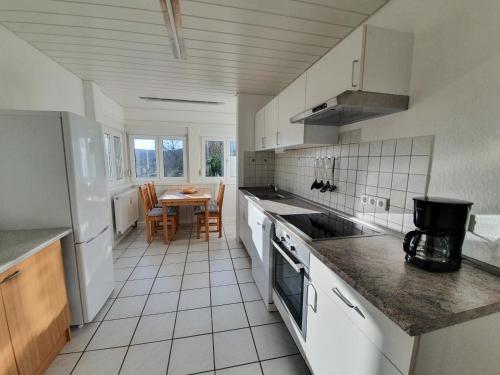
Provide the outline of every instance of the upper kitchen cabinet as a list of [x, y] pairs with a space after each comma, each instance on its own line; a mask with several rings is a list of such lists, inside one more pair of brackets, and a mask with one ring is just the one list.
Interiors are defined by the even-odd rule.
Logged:
[[279, 132], [279, 112], [279, 96], [276, 96], [264, 107], [265, 111], [265, 128], [264, 145], [264, 149], [274, 149], [277, 147]]
[[312, 107], [348, 90], [360, 90], [364, 91], [404, 95], [408, 95], [413, 45], [413, 34], [390, 30], [369, 25], [365, 25], [356, 30], [311, 67], [306, 73], [307, 77], [305, 98], [306, 108]]
[[255, 151], [260, 151], [264, 149], [265, 133], [265, 107], [259, 110], [255, 115], [254, 127], [256, 128], [254, 130], [255, 134]]

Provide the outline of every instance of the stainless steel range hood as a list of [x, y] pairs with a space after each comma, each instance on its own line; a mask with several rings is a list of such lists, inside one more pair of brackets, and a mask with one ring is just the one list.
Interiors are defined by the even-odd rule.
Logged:
[[357, 122], [398, 112], [403, 111], [408, 109], [409, 97], [404, 95], [385, 94], [381, 93], [358, 91], [352, 91], [348, 90], [337, 96], [321, 104], [294, 116], [290, 120], [291, 123], [301, 123], [307, 125], [329, 125], [338, 126]]

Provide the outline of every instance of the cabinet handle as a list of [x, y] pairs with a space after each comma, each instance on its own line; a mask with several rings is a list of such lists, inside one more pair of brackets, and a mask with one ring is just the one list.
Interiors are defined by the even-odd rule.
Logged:
[[262, 145], [263, 150], [265, 147], [265, 137], [262, 137], [262, 143], [261, 141]]
[[277, 145], [281, 144], [279, 142], [279, 136], [280, 132], [276, 132], [276, 145]]
[[358, 307], [352, 304], [340, 291], [340, 290], [336, 287], [332, 289], [333, 293], [339, 297], [348, 307], [355, 310], [361, 317], [365, 319], [365, 316]]
[[15, 278], [21, 274], [19, 273], [23, 272], [20, 270], [16, 270], [15, 272], [8, 276], [4, 279], [2, 280], [1, 284], [5, 283]]
[[[309, 283], [308, 286], [312, 287], [314, 291], [315, 295], [314, 296], [314, 306], [309, 303], [308, 304], [311, 308], [313, 311], [313, 312], [317, 313], [317, 292], [313, 284], [311, 283]], [[308, 299], [309, 301], [309, 298]]]
[[355, 65], [360, 61], [356, 59], [352, 61], [351, 81], [351, 84], [353, 88], [355, 88], [357, 87], [357, 83], [354, 82], [355, 76]]

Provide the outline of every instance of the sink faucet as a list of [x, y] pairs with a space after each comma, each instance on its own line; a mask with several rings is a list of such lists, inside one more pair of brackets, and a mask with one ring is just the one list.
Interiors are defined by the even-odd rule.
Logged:
[[274, 192], [276, 192], [277, 193], [279, 189], [278, 185], [276, 185], [271, 183], [267, 185], [269, 186], [268, 187], [272, 188]]

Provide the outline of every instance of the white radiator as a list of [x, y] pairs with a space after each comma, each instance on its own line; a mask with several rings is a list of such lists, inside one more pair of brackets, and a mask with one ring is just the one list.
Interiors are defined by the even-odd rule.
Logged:
[[138, 221], [139, 212], [138, 211], [138, 193], [137, 189], [131, 189], [124, 192], [122, 192], [114, 196], [113, 200], [114, 204], [114, 214], [116, 230], [117, 235], [125, 233], [124, 232]]

